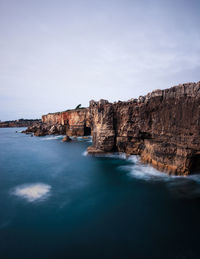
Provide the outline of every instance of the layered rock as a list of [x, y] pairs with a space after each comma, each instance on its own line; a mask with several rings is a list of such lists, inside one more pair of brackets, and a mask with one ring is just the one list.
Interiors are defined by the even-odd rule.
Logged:
[[27, 134], [32, 133], [36, 136], [55, 135], [55, 134], [71, 136], [84, 136], [89, 135], [91, 134], [90, 125], [90, 121], [89, 110], [86, 108], [83, 108], [79, 109], [69, 110], [67, 111], [54, 113], [50, 113], [42, 116], [42, 123], [36, 123], [27, 128], [28, 129], [22, 132]]
[[65, 126], [64, 125], [56, 124], [55, 125], [44, 123], [35, 123], [35, 124], [27, 128], [26, 130], [22, 131], [22, 133], [30, 134], [34, 134], [36, 136], [56, 135], [64, 135], [66, 132]]
[[110, 103], [104, 99], [98, 102], [90, 101], [89, 108], [77, 109], [56, 113], [47, 114], [42, 116], [42, 123], [34, 124], [25, 131], [27, 133], [33, 133], [37, 136], [42, 136], [50, 134], [66, 134], [66, 136], [83, 136], [88, 135], [92, 132], [93, 140], [93, 145], [87, 149], [89, 153], [122, 152], [129, 154], [140, 155], [143, 162], [147, 162], [162, 170], [166, 170], [170, 173], [180, 175], [186, 175], [192, 172], [200, 171], [200, 82], [196, 83], [189, 83], [180, 85], [164, 90], [157, 90], [144, 96], [124, 102]]
[[97, 103], [93, 101], [90, 101], [90, 109], [89, 107], [92, 131], [93, 141], [94, 145], [88, 149], [91, 153], [91, 151], [94, 146], [96, 150], [95, 152], [109, 152], [114, 150], [115, 142], [115, 133], [114, 126], [115, 128], [114, 117], [114, 109], [112, 104], [105, 100], [101, 100]]
[[88, 153], [103, 152], [109, 152], [116, 151], [131, 154], [141, 155], [142, 161], [151, 163], [158, 168], [174, 174], [185, 175], [197, 169], [200, 163], [200, 82], [196, 83], [191, 83], [180, 85], [164, 90], [157, 90], [144, 96], [126, 102], [110, 103], [104, 100], [100, 100], [99, 102], [91, 101], [89, 109], [91, 124], [93, 135], [93, 146], [88, 148]]
[[79, 108], [81, 109], [68, 110], [63, 112], [55, 113], [51, 113], [42, 116], [42, 122], [47, 124], [54, 125], [64, 125], [66, 129], [66, 135], [71, 136], [82, 136], [89, 135], [91, 134], [90, 129], [89, 110], [86, 108]]

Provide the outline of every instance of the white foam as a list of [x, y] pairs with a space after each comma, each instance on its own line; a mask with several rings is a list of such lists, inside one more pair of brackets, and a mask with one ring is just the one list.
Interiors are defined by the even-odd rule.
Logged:
[[[99, 157], [113, 158], [125, 160], [128, 159], [127, 155], [124, 153], [119, 153], [115, 152], [117, 153], [106, 153], [100, 154], [102, 153], [97, 154], [99, 153], [95, 154], [92, 154], [92, 156]], [[83, 154], [85, 156], [90, 154], [86, 153], [85, 154], [86, 150]]]
[[[120, 169], [127, 171], [128, 171], [129, 176], [139, 179], [147, 181], [156, 181], [175, 182], [175, 184], [178, 180], [179, 184], [183, 179], [187, 179], [191, 181], [191, 180], [199, 184], [200, 184], [200, 173], [199, 175], [183, 176], [178, 176], [170, 175], [165, 172], [162, 172], [156, 169], [149, 164], [144, 164], [140, 162], [139, 156], [135, 155], [128, 156], [124, 153], [119, 153], [115, 152], [117, 153], [103, 154], [96, 154], [93, 156], [97, 157], [101, 157], [114, 158], [119, 159], [126, 160], [131, 164], [120, 166]], [[83, 151], [83, 156], [85, 156], [89, 155], [87, 151]]]
[[144, 165], [140, 164], [141, 165], [136, 165], [132, 166], [132, 167], [130, 171], [130, 175], [136, 178], [146, 180], [154, 180], [152, 181], [163, 180], [165, 181], [169, 180], [170, 176], [167, 174], [163, 172], [161, 172], [152, 167], [148, 165]]
[[46, 184], [40, 183], [36, 183], [38, 184], [29, 184], [23, 185], [16, 187], [13, 193], [15, 195], [25, 199], [30, 202], [32, 202], [45, 199], [48, 195], [50, 191], [51, 187], [51, 186]]
[[132, 155], [127, 158], [127, 160], [132, 164], [123, 166], [119, 167], [123, 170], [124, 170], [128, 171], [130, 176], [135, 178], [140, 179], [147, 181], [151, 180], [152, 181], [169, 181], [179, 176], [171, 176], [164, 172], [160, 172], [160, 171], [152, 167], [151, 165], [147, 164], [142, 164], [139, 159], [139, 156], [133, 155]]
[[106, 157], [111, 158], [121, 159], [123, 160], [127, 159], [127, 155], [124, 153], [112, 153], [110, 154], [103, 155]]
[[92, 136], [88, 136], [87, 142], [88, 142], [92, 143]]
[[42, 138], [42, 140], [54, 140], [61, 139], [65, 136], [63, 135], [53, 135], [51, 136]]
[[199, 198], [200, 196], [200, 175], [196, 174], [197, 175], [183, 176], [175, 176], [169, 175], [165, 172], [161, 172], [157, 170], [150, 165], [141, 163], [138, 157], [134, 156], [132, 156], [128, 158], [129, 161], [133, 161], [131, 165], [121, 166], [122, 170], [127, 170], [130, 177], [133, 177], [141, 180], [153, 182], [165, 182], [166, 185], [169, 191], [174, 195], [180, 198]]
[[83, 156], [87, 156], [88, 154], [87, 150], [86, 152], [85, 150], [82, 154]]
[[139, 156], [135, 155], [130, 155], [132, 156], [128, 156], [127, 159], [129, 161], [133, 163], [139, 163]]
[[71, 140], [80, 141], [92, 143], [92, 137], [90, 136], [72, 136], [69, 138], [73, 139]]
[[196, 174], [188, 176], [187, 175], [188, 178], [198, 183], [200, 183], [200, 174]]

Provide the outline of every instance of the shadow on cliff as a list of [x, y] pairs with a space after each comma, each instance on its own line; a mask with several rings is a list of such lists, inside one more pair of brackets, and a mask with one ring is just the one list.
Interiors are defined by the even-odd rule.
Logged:
[[191, 168], [190, 166], [191, 170], [190, 168], [192, 174], [200, 174], [200, 154], [198, 154], [194, 155], [191, 159]]

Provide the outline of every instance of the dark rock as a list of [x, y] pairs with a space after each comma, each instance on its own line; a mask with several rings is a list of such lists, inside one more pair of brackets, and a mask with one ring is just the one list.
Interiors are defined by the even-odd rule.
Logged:
[[164, 90], [157, 90], [144, 96], [139, 97], [138, 101], [119, 102], [113, 104], [106, 102], [92, 102], [89, 108], [91, 119], [91, 123], [93, 134], [93, 146], [88, 148], [88, 153], [101, 152], [108, 152], [113, 151], [124, 152], [128, 154], [132, 154], [141, 155], [141, 160], [150, 163], [161, 170], [165, 170], [171, 174], [186, 175], [192, 172], [193, 164], [200, 164], [200, 86], [200, 82], [196, 83], [191, 83], [180, 85]]
[[24, 131], [21, 132], [23, 133], [30, 134], [34, 134], [36, 136], [56, 135], [64, 135], [66, 133], [66, 129], [64, 125], [55, 125], [44, 123], [35, 123], [35, 124], [29, 127]]
[[71, 142], [72, 140], [69, 136], [65, 136], [62, 140], [64, 142]]

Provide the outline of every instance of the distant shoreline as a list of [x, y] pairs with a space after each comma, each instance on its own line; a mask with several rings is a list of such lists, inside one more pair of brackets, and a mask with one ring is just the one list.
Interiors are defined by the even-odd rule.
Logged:
[[0, 122], [0, 128], [6, 128], [21, 127], [27, 127], [31, 126], [35, 123], [39, 123], [42, 121], [39, 119], [18, 119], [20, 120], [16, 120], [8, 121]]

